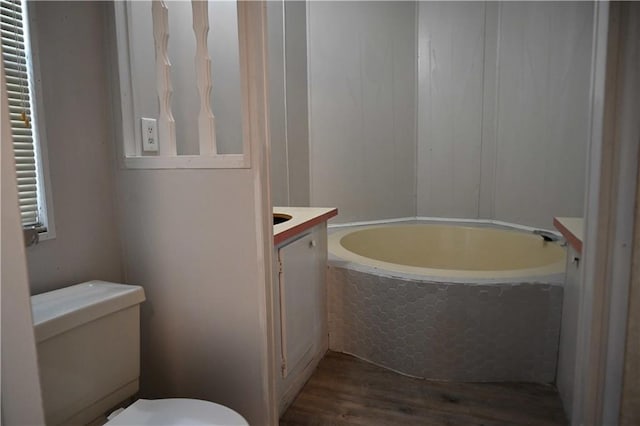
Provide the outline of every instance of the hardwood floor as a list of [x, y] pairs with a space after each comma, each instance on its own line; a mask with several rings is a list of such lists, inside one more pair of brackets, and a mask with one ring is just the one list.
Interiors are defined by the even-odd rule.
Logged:
[[280, 420], [280, 425], [447, 425], [563, 425], [567, 424], [557, 391], [553, 386], [521, 383], [452, 383], [427, 381], [404, 376], [344, 354], [328, 352], [310, 379]]

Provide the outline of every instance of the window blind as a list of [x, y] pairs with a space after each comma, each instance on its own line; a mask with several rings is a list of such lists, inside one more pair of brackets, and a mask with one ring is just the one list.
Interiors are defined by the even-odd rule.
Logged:
[[25, 25], [26, 14], [21, 0], [0, 0], [0, 32], [2, 56], [5, 72], [10, 115], [10, 121], [17, 174], [20, 211], [23, 226], [39, 226], [37, 170], [32, 119], [32, 106], [29, 65], [26, 46]]

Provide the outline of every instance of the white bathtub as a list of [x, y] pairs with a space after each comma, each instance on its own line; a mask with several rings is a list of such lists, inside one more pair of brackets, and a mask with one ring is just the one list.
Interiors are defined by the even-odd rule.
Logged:
[[565, 249], [557, 243], [545, 242], [540, 236], [504, 227], [456, 225], [441, 223], [388, 224], [340, 229], [329, 234], [330, 263], [328, 273], [330, 346], [332, 350], [348, 353], [407, 375], [439, 380], [462, 381], [522, 381], [548, 383], [554, 381], [556, 365], [562, 303], [562, 286], [565, 263]]
[[515, 278], [531, 278], [562, 274], [565, 268], [565, 249], [556, 243], [544, 241], [542, 237], [528, 232], [493, 228], [430, 223], [422, 224], [381, 225], [350, 228], [332, 233], [329, 237], [329, 252], [342, 260], [386, 271], [425, 277], [440, 277], [445, 279], [509, 281]]

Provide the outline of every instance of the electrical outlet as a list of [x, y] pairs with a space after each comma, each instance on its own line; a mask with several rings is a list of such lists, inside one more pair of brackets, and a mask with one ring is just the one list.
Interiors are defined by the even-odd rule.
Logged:
[[144, 152], [158, 152], [158, 141], [156, 123], [157, 123], [155, 119], [147, 118], [141, 118], [142, 147]]

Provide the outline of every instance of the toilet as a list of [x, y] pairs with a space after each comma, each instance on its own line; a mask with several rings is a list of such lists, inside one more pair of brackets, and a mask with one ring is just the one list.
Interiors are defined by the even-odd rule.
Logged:
[[194, 399], [178, 398], [146, 400], [140, 399], [123, 409], [109, 412], [134, 396], [139, 390], [140, 356], [140, 305], [145, 299], [143, 287], [98, 281], [92, 281], [33, 296], [31, 299], [46, 425], [99, 424], [122, 425], [249, 425], [242, 416], [228, 407], [212, 402]]

